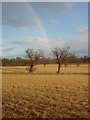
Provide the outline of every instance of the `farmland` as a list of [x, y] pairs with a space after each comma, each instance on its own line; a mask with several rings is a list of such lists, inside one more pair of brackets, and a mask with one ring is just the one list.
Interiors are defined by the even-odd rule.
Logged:
[[57, 65], [46, 65], [46, 68], [42, 65], [39, 65], [35, 66], [36, 70], [32, 73], [29, 74], [26, 66], [20, 66], [2, 67], [2, 76], [3, 80], [2, 85], [3, 89], [2, 90], [2, 112], [3, 112], [2, 116], [6, 118], [29, 118], [33, 119], [38, 118], [83, 118], [88, 118], [88, 65], [81, 65], [78, 67], [75, 65], [71, 65], [67, 67], [63, 66], [62, 66], [61, 70], [61, 74], [56, 74], [57, 69]]

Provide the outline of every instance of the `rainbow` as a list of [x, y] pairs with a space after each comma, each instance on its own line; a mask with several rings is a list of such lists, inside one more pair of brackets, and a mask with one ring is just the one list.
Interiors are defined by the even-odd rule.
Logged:
[[34, 18], [38, 27], [42, 34], [45, 39], [44, 40], [42, 39], [43, 40], [43, 44], [47, 45], [46, 46], [46, 49], [47, 47], [50, 51], [52, 48], [48, 38], [47, 37], [45, 30], [41, 21], [37, 14], [35, 12], [33, 8], [30, 3], [29, 1], [29, 3], [26, 1], [24, 2], [26, 7], [27, 7], [30, 13], [30, 15], [31, 13]]

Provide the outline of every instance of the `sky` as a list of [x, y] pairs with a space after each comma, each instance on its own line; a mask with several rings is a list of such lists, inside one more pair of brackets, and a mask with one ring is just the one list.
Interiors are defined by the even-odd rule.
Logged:
[[88, 55], [88, 3], [86, 2], [3, 2], [2, 5], [2, 43], [3, 53], [3, 57], [7, 57], [11, 58], [16, 57], [25, 57], [25, 50], [29, 48], [34, 50], [43, 49], [43, 52], [44, 50], [46, 56], [49, 56], [51, 51], [55, 48], [63, 48], [69, 46], [70, 48], [70, 52], [79, 56], [82, 57], [85, 55]]

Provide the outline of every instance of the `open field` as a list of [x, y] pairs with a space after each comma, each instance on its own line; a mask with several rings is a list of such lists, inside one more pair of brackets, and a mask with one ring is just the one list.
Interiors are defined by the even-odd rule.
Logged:
[[[86, 73], [87, 75], [88, 71], [88, 65], [83, 64], [85, 65], [80, 65], [80, 67], [78, 67], [75, 65], [70, 65], [67, 67], [62, 66], [61, 69], [61, 73], [69, 73], [73, 74], [74, 73], [83, 74], [84, 73], [85, 74]], [[48, 73], [55, 74], [57, 70], [57, 65], [53, 64], [55, 65], [46, 65], [46, 67], [43, 66], [45, 65], [39, 65], [35, 66], [36, 69], [34, 73], [45, 73], [43, 74]], [[3, 73], [28, 73], [27, 67], [28, 68], [27, 66], [17, 66], [19, 67], [15, 66], [12, 66], [8, 67], [3, 67], [2, 70]]]
[[[75, 65], [70, 66], [65, 68], [64, 65], [61, 69], [62, 74], [56, 74], [57, 66], [58, 65], [48, 65], [44, 68], [43, 65], [39, 65], [35, 67], [37, 68], [34, 73], [36, 74], [24, 74], [22, 73], [27, 73], [26, 67], [20, 67], [22, 66], [16, 67], [2, 67], [3, 77], [2, 87], [3, 85], [2, 103], [3, 117], [10, 118], [33, 118], [31, 119], [38, 118], [84, 118], [88, 118], [88, 74], [87, 76], [88, 70], [88, 66], [86, 65], [81, 65], [80, 67], [76, 67]], [[50, 74], [45, 74], [47, 73], [52, 73]], [[18, 74], [21, 73], [23, 74]], [[75, 73], [77, 74], [72, 74]]]

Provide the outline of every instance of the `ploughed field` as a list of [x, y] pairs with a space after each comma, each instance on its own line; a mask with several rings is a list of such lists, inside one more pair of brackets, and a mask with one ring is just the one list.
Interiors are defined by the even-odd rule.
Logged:
[[2, 90], [2, 116], [6, 118], [29, 118], [33, 119], [38, 118], [83, 118], [88, 118], [88, 66], [86, 65], [82, 65], [78, 67], [74, 65], [71, 65], [67, 67], [62, 66], [61, 70], [61, 74], [56, 74], [57, 69], [57, 65], [46, 65], [46, 68], [42, 65], [37, 65], [36, 67], [36, 71], [33, 73], [29, 74], [27, 70], [26, 71], [26, 66], [10, 67], [2, 67], [2, 79], [3, 77], [2, 85], [3, 89]]

